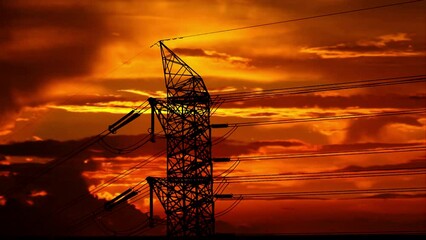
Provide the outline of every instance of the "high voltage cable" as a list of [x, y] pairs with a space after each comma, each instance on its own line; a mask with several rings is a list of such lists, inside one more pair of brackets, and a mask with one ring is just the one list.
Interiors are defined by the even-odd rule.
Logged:
[[376, 79], [356, 81], [350, 82], [315, 85], [305, 86], [299, 87], [279, 88], [248, 92], [239, 92], [226, 94], [216, 95], [215, 98], [220, 104], [224, 103], [245, 101], [252, 100], [276, 97], [285, 95], [302, 94], [321, 92], [361, 88], [365, 88], [385, 86], [403, 84], [410, 84], [415, 83], [426, 82], [426, 75], [418, 75], [416, 76], [410, 76], [391, 78]]
[[211, 95], [217, 97], [225, 96], [242, 95], [246, 94], [267, 93], [276, 91], [287, 90], [302, 90], [308, 88], [319, 88], [350, 85], [365, 84], [378, 84], [391, 82], [396, 81], [420, 80], [425, 80], [426, 74], [421, 74], [419, 75], [412, 75], [393, 77], [380, 78], [359, 80], [335, 83], [329, 83], [319, 84], [304, 86], [291, 87], [279, 88], [260, 90], [249, 91], [235, 92], [221, 94]]
[[[107, 142], [103, 139], [99, 142], [101, 146], [102, 147], [109, 152], [118, 155], [129, 154], [142, 147], [146, 144], [151, 141], [151, 137], [149, 134], [143, 137], [135, 143], [132, 144], [128, 146], [119, 148], [111, 145], [111, 144]], [[164, 131], [159, 131], [161, 132], [155, 133], [156, 136], [163, 132]]]
[[344, 151], [310, 152], [298, 154], [297, 153], [289, 154], [259, 155], [261, 156], [248, 156], [232, 157], [229, 161], [254, 161], [277, 160], [281, 160], [299, 158], [325, 157], [339, 156], [356, 155], [381, 154], [393, 153], [404, 152], [409, 152], [426, 151], [426, 146], [399, 147], [385, 148], [373, 150], [364, 150], [348, 151]]
[[218, 126], [225, 127], [245, 127], [249, 126], [268, 125], [276, 124], [295, 123], [303, 122], [320, 121], [337, 120], [346, 119], [363, 118], [376, 117], [380, 117], [400, 115], [406, 115], [419, 114], [426, 113], [426, 108], [422, 108], [418, 109], [407, 110], [395, 111], [389, 111], [373, 113], [359, 114], [351, 114], [331, 116], [320, 117], [304, 118], [283, 119], [277, 120], [252, 121], [246, 122], [230, 123], [222, 124], [218, 124]]
[[232, 198], [225, 198], [220, 200], [228, 200], [237, 199], [243, 196], [243, 200], [271, 200], [286, 199], [286, 197], [300, 197], [311, 196], [334, 195], [339, 195], [362, 194], [369, 194], [392, 193], [399, 193], [408, 192], [412, 193], [419, 192], [426, 192], [426, 188], [414, 187], [407, 187], [403, 188], [392, 188], [370, 189], [350, 189], [340, 190], [318, 191], [313, 191], [291, 192], [279, 192], [259, 193], [237, 194], [232, 194]]
[[426, 147], [414, 147], [410, 148], [403, 148], [399, 149], [395, 148], [390, 148], [377, 150], [357, 151], [344, 151], [334, 152], [314, 153], [316, 152], [301, 154], [281, 154], [283, 155], [278, 154], [274, 156], [272, 155], [267, 156], [241, 157], [235, 158], [231, 158], [231, 161], [255, 161], [278, 160], [282, 160], [300, 158], [305, 158], [328, 157], [345, 156], [358, 155], [379, 154], [396, 153], [409, 152], [413, 152], [426, 151]]
[[[382, 172], [405, 171], [422, 171], [426, 170], [426, 164], [425, 166], [419, 167], [398, 167], [394, 168], [390, 167], [384, 167], [371, 169], [357, 170], [338, 170], [334, 171], [312, 172], [304, 172], [286, 173], [270, 174], [248, 175], [242, 175], [226, 177], [227, 179], [231, 179], [260, 178], [266, 177], [283, 176], [293, 177], [306, 176], [321, 176], [329, 174], [345, 174], [360, 173], [365, 174], [378, 172]], [[219, 179], [221, 178], [219, 175], [218, 177], [214, 177]]]
[[403, 193], [411, 193], [426, 192], [426, 188], [412, 187], [407, 187], [405, 188], [401, 188], [361, 189], [332, 190], [324, 191], [314, 191], [292, 192], [281, 192], [259, 193], [235, 194], [226, 194], [231, 196], [230, 197], [224, 198], [220, 198], [220, 200], [234, 200], [233, 204], [222, 212], [220, 216], [228, 213], [234, 209], [243, 200], [286, 200], [290, 198], [298, 197], [300, 198], [314, 196], [332, 196], [360, 194], [380, 194]]
[[[347, 231], [335, 231], [329, 232], [331, 231], [313, 232], [287, 232], [275, 233], [271, 234], [271, 236], [275, 236], [296, 235], [313, 235], [317, 236], [334, 235], [336, 236], [341, 235], [367, 235], [369, 236], [365, 238], [371, 237], [371, 235], [376, 235], [391, 234], [395, 236], [395, 234], [402, 234], [406, 235], [406, 238], [409, 239], [411, 235], [426, 234], [426, 231], [406, 230], [397, 230], [393, 231], [359, 231], [355, 232]], [[344, 238], [347, 239], [347, 237]]]
[[340, 86], [332, 87], [317, 89], [310, 89], [291, 91], [278, 91], [270, 93], [250, 93], [246, 95], [228, 97], [220, 98], [221, 104], [225, 103], [234, 102], [238, 102], [251, 100], [255, 100], [267, 98], [272, 98], [287, 95], [304, 94], [321, 92], [332, 91], [345, 90], [349, 89], [364, 88], [395, 85], [400, 84], [408, 84], [424, 82], [426, 78], [415, 80], [395, 81], [387, 83], [373, 84], [364, 84], [356, 86]]
[[260, 182], [283, 181], [306, 180], [324, 180], [340, 178], [350, 178], [373, 177], [383, 177], [407, 175], [422, 175], [426, 174], [426, 166], [421, 168], [394, 169], [378, 170], [356, 171], [328, 172], [309, 173], [297, 174], [275, 174], [263, 175], [241, 176], [235, 176], [219, 178], [217, 180], [225, 181], [228, 183], [245, 183], [249, 182], [251, 183]]
[[[178, 40], [188, 38], [198, 37], [208, 35], [223, 33], [234, 31], [238, 31], [247, 29], [263, 27], [287, 23], [307, 20], [319, 18], [328, 17], [339, 15], [347, 14], [365, 11], [402, 5], [414, 3], [424, 1], [422, 0], [415, 0], [413, 1], [409, 1], [392, 3], [362, 8], [347, 10], [343, 11], [333, 12], [316, 15], [310, 16], [291, 19], [272, 22], [260, 24], [246, 26], [215, 31], [200, 33], [181, 36], [162, 39], [159, 41], [167, 41]], [[151, 46], [151, 47], [158, 43], [158, 42]]]
[[220, 217], [225, 215], [230, 212], [238, 206], [239, 204], [243, 199], [243, 197], [241, 196], [233, 202], [229, 207], [222, 211], [216, 214], [215, 213], [215, 217]]

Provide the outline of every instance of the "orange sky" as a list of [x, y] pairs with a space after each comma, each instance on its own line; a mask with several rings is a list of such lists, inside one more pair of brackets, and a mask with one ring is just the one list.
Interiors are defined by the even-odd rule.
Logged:
[[[269, 1], [238, 0], [234, 1], [121, 1], [76, 1], [60, 0], [38, 1], [13, 0], [1, 2], [0, 63], [0, 177], [7, 187], [14, 175], [31, 173], [37, 167], [30, 164], [45, 163], [64, 154], [83, 139], [97, 134], [150, 96], [161, 97], [165, 92], [159, 48], [150, 46], [160, 39], [367, 7], [395, 2], [387, 0], [369, 1], [365, 0]], [[393, 7], [179, 40], [164, 42], [202, 76], [211, 94], [245, 91], [426, 74], [426, 28], [425, 1]], [[218, 231], [242, 233], [277, 233], [407, 231], [426, 231], [426, 209], [424, 195], [415, 196], [399, 195], [383, 197], [352, 196], [348, 199], [315, 199], [260, 201], [244, 201], [230, 213], [218, 219]], [[425, 144], [425, 114], [286, 124], [240, 128], [225, 141], [213, 147], [213, 157], [353, 150], [362, 151], [396, 146]], [[426, 83], [412, 84], [287, 96], [271, 99], [225, 104], [211, 118], [212, 123], [225, 123], [366, 113], [426, 108]], [[407, 153], [381, 154], [248, 162], [242, 162], [232, 175], [238, 175], [333, 171], [354, 168], [372, 169], [376, 167], [425, 166], [425, 151]], [[279, 192], [408, 187], [425, 187], [426, 180], [424, 175], [273, 182], [258, 184], [232, 184], [224, 192], [233, 193]], [[87, 191], [164, 148], [164, 141], [158, 141], [126, 156], [113, 156], [97, 145], [68, 165], [79, 174], [70, 174]], [[165, 176], [165, 160], [161, 159], [98, 193], [99, 199], [110, 199], [150, 175]], [[119, 131], [119, 137], [108, 139], [111, 144], [123, 147], [135, 142], [147, 133], [150, 120], [149, 112]], [[29, 195], [17, 197], [24, 203], [35, 208], [51, 197], [59, 188], [40, 185]], [[148, 212], [146, 198], [134, 203], [141, 212]], [[223, 172], [231, 164], [216, 164], [215, 173]], [[217, 212], [226, 208], [231, 202], [217, 202]], [[227, 130], [213, 130], [213, 138], [224, 135]], [[1, 196], [0, 203], [7, 210], [8, 196]], [[164, 216], [161, 206], [156, 203], [156, 214]], [[100, 231], [92, 229], [94, 235], [103, 235]], [[71, 191], [67, 197], [79, 196]], [[331, 213], [323, 209], [334, 209]]]

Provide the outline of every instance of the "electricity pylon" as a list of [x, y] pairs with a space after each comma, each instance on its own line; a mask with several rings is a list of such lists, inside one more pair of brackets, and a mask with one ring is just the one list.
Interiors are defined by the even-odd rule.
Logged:
[[214, 205], [211, 148], [210, 109], [211, 99], [203, 80], [195, 71], [160, 41], [160, 47], [167, 95], [167, 99], [160, 99], [150, 98], [151, 110], [151, 134], [154, 134], [154, 118], [157, 117], [165, 133], [167, 148], [167, 178], [148, 177], [147, 180], [150, 186], [151, 220], [153, 220], [153, 193], [155, 193], [165, 210], [167, 217], [167, 233], [168, 237], [185, 236], [208, 236], [214, 234]]

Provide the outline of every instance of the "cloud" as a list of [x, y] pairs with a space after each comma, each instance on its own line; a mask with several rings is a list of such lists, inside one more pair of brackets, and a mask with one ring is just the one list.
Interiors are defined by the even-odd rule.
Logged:
[[407, 162], [395, 164], [378, 165], [374, 165], [365, 167], [361, 166], [351, 165], [341, 169], [335, 170], [336, 172], [345, 171], [362, 171], [383, 170], [401, 169], [420, 168], [425, 168], [426, 166], [426, 162], [422, 159], [414, 159]]
[[0, 54], [0, 112], [1, 116], [0, 120], [1, 126], [26, 106], [37, 106], [45, 103], [43, 90], [47, 87], [56, 82], [84, 76], [90, 74], [98, 56], [99, 51], [106, 41], [107, 25], [103, 16], [92, 6], [79, 3], [63, 2], [54, 5], [55, 1], [37, 3], [37, 1], [1, 1], [0, 6], [2, 29], [0, 33], [0, 46], [2, 50]]
[[176, 48], [172, 50], [178, 55], [187, 56], [200, 57], [204, 57], [218, 59], [222, 60], [227, 61], [233, 64], [241, 64], [245, 65], [249, 64], [251, 60], [247, 58], [237, 56], [233, 56], [229, 54], [225, 53], [222, 53], [214, 51], [205, 50], [197, 48]]
[[[104, 212], [96, 215], [91, 215], [94, 210], [103, 208], [105, 200], [96, 198], [88, 192], [88, 186], [81, 173], [87, 171], [99, 170], [99, 166], [84, 163], [87, 157], [87, 153], [76, 157], [64, 165], [59, 166], [46, 175], [34, 179], [25, 187], [21, 187], [16, 191], [1, 197], [3, 204], [0, 205], [0, 230], [3, 236], [98, 236], [113, 235], [113, 232], [104, 232], [94, 221], [100, 220], [111, 230], [120, 236], [120, 230], [129, 229], [129, 226], [141, 227], [146, 221], [148, 216], [137, 209], [132, 205], [126, 203], [120, 204], [120, 209], [109, 213]], [[1, 193], [3, 193], [11, 187], [27, 179], [45, 168], [45, 164], [31, 163], [11, 164], [7, 166], [1, 166], [3, 170], [7, 170], [14, 173], [6, 176], [0, 176]], [[76, 223], [82, 223], [86, 228], [74, 228]], [[73, 204], [69, 204], [80, 196], [86, 196]], [[64, 207], [63, 211], [57, 211]], [[153, 231], [159, 232], [158, 228]], [[89, 219], [84, 217], [90, 215]]]
[[79, 142], [80, 141], [69, 141], [63, 142], [52, 140], [38, 140], [34, 141], [29, 141], [16, 143], [12, 143], [7, 145], [0, 145], [0, 152], [5, 155], [12, 156], [26, 156], [49, 157], [59, 157], [72, 150], [77, 148], [83, 141]]
[[131, 93], [144, 96], [148, 98], [148, 97], [159, 98], [164, 98], [166, 97], [166, 93], [163, 91], [156, 91], [155, 93], [150, 91], [144, 91], [133, 89], [124, 89], [120, 90], [117, 90], [123, 92]]
[[423, 56], [426, 54], [412, 47], [412, 40], [407, 33], [396, 33], [394, 34], [383, 35], [372, 39], [364, 39], [350, 43], [341, 43], [330, 46], [301, 48], [300, 52], [305, 53], [315, 54], [323, 58], [345, 58], [368, 57], [400, 57]]
[[[397, 194], [391, 193], [388, 193], [384, 194], [377, 194], [369, 196], [361, 197], [363, 198], [380, 199], [387, 199], [404, 198], [426, 198], [426, 194], [402, 194], [404, 193]], [[356, 199], [358, 198], [353, 198]]]
[[416, 117], [406, 116], [393, 116], [391, 117], [385, 117], [366, 119], [359, 119], [353, 120], [347, 130], [345, 142], [349, 143], [353, 142], [371, 140], [375, 140], [381, 137], [380, 132], [387, 126], [394, 123], [399, 123], [411, 126], [423, 127], [423, 125]]

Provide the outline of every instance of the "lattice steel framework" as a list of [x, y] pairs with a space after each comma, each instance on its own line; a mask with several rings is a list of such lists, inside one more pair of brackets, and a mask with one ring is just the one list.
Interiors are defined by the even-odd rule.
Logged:
[[[167, 144], [167, 178], [147, 177], [151, 189], [151, 204], [154, 192], [165, 209], [167, 217], [167, 235], [171, 237], [180, 236], [206, 236], [214, 234], [214, 209], [211, 146], [210, 111], [210, 96], [202, 78], [198, 74], [163, 43], [159, 42], [161, 53], [165, 82], [167, 90], [167, 99], [149, 99], [152, 110], [152, 124], [151, 131], [154, 132], [154, 115], [156, 115], [165, 133]], [[152, 203], [151, 205], [151, 218], [152, 216]]]

